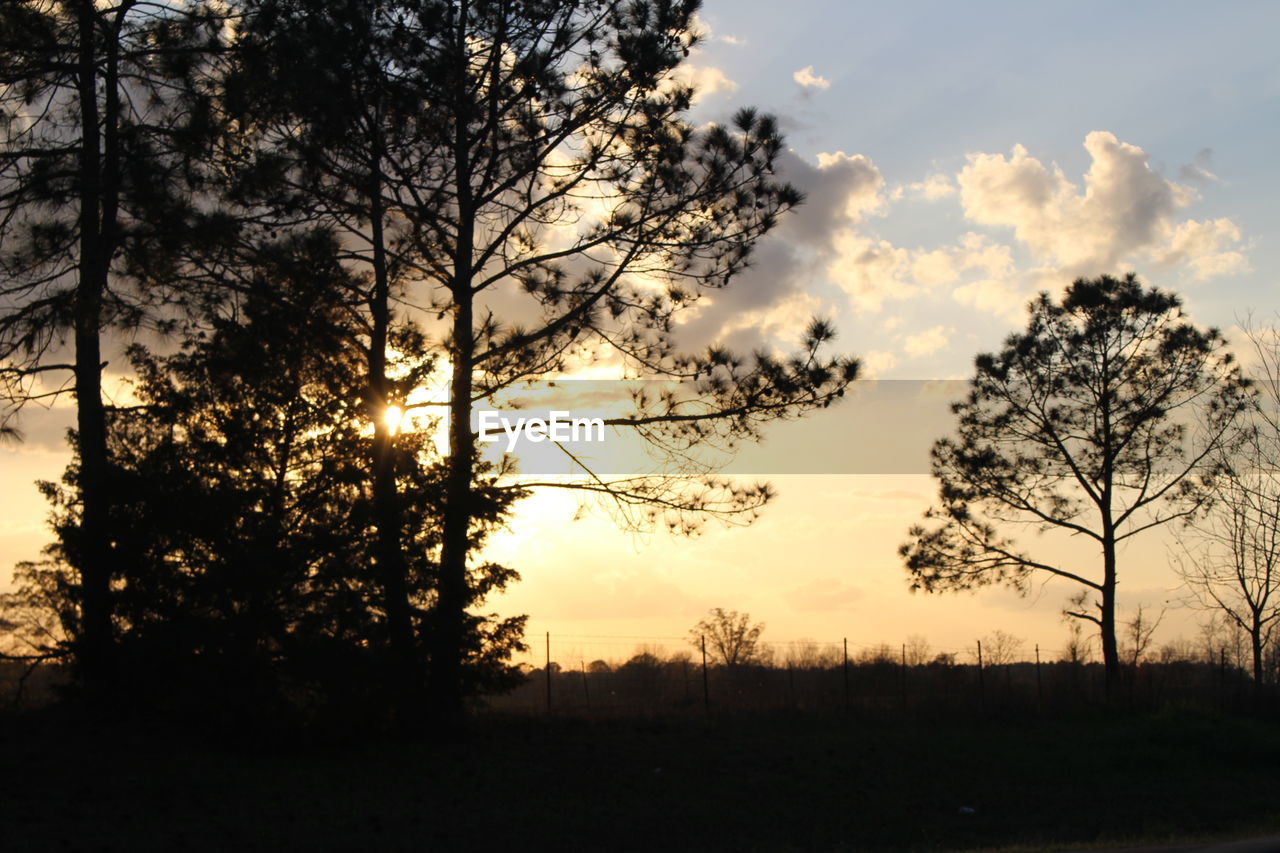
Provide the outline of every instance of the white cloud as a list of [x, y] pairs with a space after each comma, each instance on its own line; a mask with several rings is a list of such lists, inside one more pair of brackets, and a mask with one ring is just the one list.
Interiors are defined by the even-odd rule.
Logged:
[[949, 335], [954, 329], [948, 329], [940, 325], [927, 330], [918, 334], [907, 337], [904, 344], [904, 349], [907, 354], [914, 357], [927, 355], [942, 349], [948, 344]]
[[1241, 236], [1239, 229], [1230, 219], [1221, 218], [1210, 221], [1185, 221], [1175, 228], [1166, 248], [1154, 254], [1153, 261], [1164, 267], [1187, 265], [1197, 279], [1201, 280], [1220, 275], [1248, 270], [1248, 264], [1242, 252], [1226, 249], [1233, 244], [1239, 243]]
[[1015, 269], [1011, 248], [1007, 245], [992, 243], [986, 236], [973, 232], [968, 232], [961, 238], [960, 247], [961, 267], [966, 270], [977, 269], [990, 276], [1008, 276], [1014, 273]]
[[[965, 233], [958, 243], [930, 250], [922, 249], [911, 250], [851, 229], [836, 234], [833, 242], [836, 250], [827, 267], [828, 277], [846, 291], [856, 311], [879, 311], [886, 300], [910, 298], [927, 289], [956, 284], [955, 296], [963, 303], [988, 310], [1010, 306], [1020, 312], [1024, 300], [1024, 285], [1017, 271], [1010, 246], [994, 242], [984, 235], [973, 232]], [[998, 290], [1007, 300], [1001, 303], [985, 296]], [[983, 291], [983, 298], [977, 298], [977, 290]], [[967, 281], [981, 276], [982, 282]]]
[[818, 169], [823, 175], [824, 183], [830, 180], [844, 197], [843, 206], [844, 215], [853, 222], [861, 221], [864, 215], [882, 212], [886, 203], [883, 194], [885, 180], [881, 172], [867, 156], [860, 154], [851, 156], [842, 151], [832, 153], [822, 152], [817, 155]]
[[1025, 305], [1028, 300], [1028, 294], [1012, 279], [993, 278], [974, 281], [957, 287], [953, 292], [953, 298], [960, 304], [1016, 322], [1025, 318]]
[[1245, 256], [1239, 252], [1226, 252], [1217, 254], [1199, 257], [1189, 261], [1189, 268], [1197, 280], [1204, 280], [1219, 276], [1236, 274], [1249, 271], [1250, 267]]
[[698, 103], [704, 99], [718, 93], [735, 91], [739, 85], [727, 76], [723, 70], [714, 65], [681, 65], [673, 74], [672, 79], [681, 84], [692, 86], [694, 90], [694, 102]]
[[1046, 166], [1018, 144], [1009, 155], [973, 153], [957, 177], [965, 217], [978, 224], [1012, 227], [1017, 240], [1026, 246], [1040, 263], [1056, 268], [1067, 278], [1120, 271], [1147, 259], [1161, 266], [1183, 265], [1198, 279], [1240, 270], [1245, 258], [1230, 246], [1239, 240], [1239, 232], [1229, 220], [1175, 222], [1175, 215], [1195, 200], [1196, 192], [1153, 171], [1143, 150], [1102, 130], [1087, 135], [1084, 145], [1092, 160], [1080, 189], [1056, 165]]
[[949, 176], [940, 173], [936, 173], [929, 176], [923, 181], [910, 184], [908, 188], [916, 197], [931, 201], [947, 198], [956, 194], [957, 188]]
[[863, 370], [860, 374], [861, 378], [873, 379], [880, 378], [882, 374], [894, 368], [899, 360], [892, 352], [884, 351], [871, 351], [861, 357]]
[[793, 73], [793, 80], [802, 87], [825, 90], [830, 88], [830, 81], [816, 74], [812, 64]]
[[914, 293], [917, 288], [911, 277], [911, 252], [884, 240], [877, 240], [850, 229], [838, 233], [834, 240], [835, 253], [826, 267], [827, 276], [844, 290], [856, 311], [875, 311], [880, 309], [886, 299], [902, 299]]
[[[780, 219], [777, 230], [755, 248], [751, 266], [735, 279], [733, 286], [717, 292], [685, 315], [680, 331], [682, 345], [695, 348], [716, 340], [744, 348], [771, 344], [767, 336], [781, 331], [781, 317], [798, 318], [798, 306], [805, 305], [817, 313], [830, 314], [829, 307], [808, 296], [813, 282], [836, 254], [835, 237], [883, 208], [884, 177], [868, 157], [837, 152], [818, 154], [817, 165], [788, 150], [778, 155], [779, 176], [805, 193], [805, 203]], [[812, 299], [803, 303], [800, 296]]]
[[[800, 290], [792, 290], [781, 299], [754, 310], [737, 313], [720, 328], [720, 335], [730, 341], [736, 338], [749, 337], [758, 340], [762, 337], [766, 340], [782, 343], [791, 348], [799, 343], [810, 320], [815, 316], [826, 313], [825, 306], [818, 297]], [[750, 346], [752, 342], [743, 340], [743, 345]]]
[[[1197, 198], [1195, 191], [1152, 170], [1144, 150], [1099, 130], [1084, 140], [1091, 162], [1081, 181], [1073, 184], [1058, 166], [1041, 162], [1020, 145], [1007, 154], [974, 153], [956, 175], [931, 174], [918, 183], [890, 185], [869, 157], [840, 151], [819, 153], [816, 165], [787, 150], [778, 158], [781, 176], [801, 189], [807, 198], [756, 251], [752, 268], [683, 327], [693, 340], [705, 341], [730, 335], [735, 344], [768, 343], [767, 336], [778, 336], [808, 308], [829, 314], [829, 305], [800, 298], [821, 278], [841, 288], [854, 313], [878, 312], [897, 299], [950, 297], [950, 303], [1020, 323], [1028, 300], [1038, 290], [1057, 290], [1077, 277], [1129, 271], [1172, 271], [1185, 282], [1248, 270], [1240, 228], [1230, 219], [1194, 220], [1182, 214]], [[898, 197], [944, 200], [955, 197], [969, 226], [994, 226], [1011, 230], [1007, 239], [977, 230], [965, 231], [951, 241], [916, 247], [899, 245], [875, 232], [873, 218], [888, 216]], [[906, 352], [920, 356], [946, 345], [946, 337], [936, 329], [911, 337]]]
[[925, 286], [929, 286], [949, 283], [956, 280], [959, 274], [954, 253], [945, 249], [939, 249], [934, 251], [917, 253], [911, 265], [911, 272], [914, 279]]
[[747, 43], [745, 39], [729, 35], [718, 36], [718, 40], [734, 46], [743, 46]]

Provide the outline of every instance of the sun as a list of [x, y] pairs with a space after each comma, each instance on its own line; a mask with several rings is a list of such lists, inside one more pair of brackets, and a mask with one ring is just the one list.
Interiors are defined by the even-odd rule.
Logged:
[[401, 408], [397, 406], [389, 406], [384, 410], [383, 417], [384, 424], [392, 435], [396, 434], [399, 430], [403, 416], [403, 412]]

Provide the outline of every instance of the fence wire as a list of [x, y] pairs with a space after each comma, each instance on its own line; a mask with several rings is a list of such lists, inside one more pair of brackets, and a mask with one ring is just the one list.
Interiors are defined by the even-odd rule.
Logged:
[[[705, 656], [699, 636], [559, 634], [545, 632], [526, 637], [530, 649], [520, 661], [524, 679], [509, 693], [488, 699], [494, 709], [519, 712], [654, 713], [677, 711], [804, 709], [885, 710], [1052, 710], [1101, 701], [1108, 696], [1104, 667], [1088, 649], [1042, 645], [999, 634], [962, 646], [938, 646], [915, 637], [903, 643], [802, 639], [758, 643], [746, 661], [727, 663], [709, 641]], [[1196, 650], [1187, 643], [1129, 653], [1109, 697], [1147, 705], [1179, 704], [1226, 707], [1272, 695], [1280, 663], [1273, 653], [1264, 684], [1254, 686], [1240, 644]]]

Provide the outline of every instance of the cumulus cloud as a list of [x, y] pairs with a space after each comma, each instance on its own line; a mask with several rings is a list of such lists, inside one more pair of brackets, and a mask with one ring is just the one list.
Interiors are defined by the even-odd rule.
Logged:
[[[1018, 274], [1010, 246], [993, 242], [986, 236], [968, 231], [956, 245], [919, 257], [917, 265], [932, 255], [942, 255], [950, 265], [953, 275], [938, 280], [938, 284], [957, 284], [951, 292], [956, 302], [987, 313], [992, 313], [1014, 320], [1021, 318], [1031, 282], [1035, 278]], [[939, 267], [945, 269], [941, 261]]]
[[914, 335], [908, 336], [904, 343], [904, 349], [907, 354], [913, 357], [917, 357], [931, 354], [945, 347], [949, 341], [949, 336], [954, 330], [940, 325]]
[[673, 74], [673, 79], [681, 84], [692, 86], [694, 90], [694, 104], [718, 93], [731, 92], [738, 88], [738, 84], [727, 76], [723, 70], [715, 66], [686, 64], [679, 67]]
[[1186, 265], [1198, 280], [1248, 270], [1248, 265], [1244, 255], [1239, 251], [1229, 248], [1239, 243], [1241, 235], [1238, 227], [1230, 219], [1221, 218], [1210, 221], [1188, 221], [1181, 223], [1174, 229], [1166, 247], [1154, 254], [1153, 258], [1159, 266], [1168, 267]]
[[884, 373], [894, 368], [898, 362], [896, 355], [891, 352], [878, 350], [869, 352], [861, 357], [863, 368], [859, 378], [872, 379], [878, 378]]
[[[865, 194], [846, 215], [847, 223], [834, 233], [824, 269], [827, 278], [845, 291], [855, 312], [879, 311], [890, 301], [915, 297], [924, 292], [946, 287], [958, 304], [1012, 319], [1021, 319], [1027, 299], [1037, 290], [1059, 288], [1074, 278], [1146, 268], [1172, 270], [1197, 281], [1249, 269], [1239, 228], [1231, 219], [1196, 220], [1183, 218], [1183, 211], [1198, 198], [1195, 190], [1153, 171], [1144, 150], [1104, 131], [1094, 131], [1083, 142], [1091, 161], [1081, 183], [1073, 183], [1058, 165], [1041, 162], [1019, 144], [1008, 154], [973, 153], [954, 178], [939, 173], [887, 192], [882, 180], [864, 182]], [[1012, 229], [1009, 243], [975, 231], [963, 234], [956, 242], [912, 249], [881, 238], [865, 222], [867, 215], [887, 216], [892, 201], [909, 196], [933, 201], [956, 197], [965, 219], [973, 225]], [[1207, 175], [1212, 153], [1206, 149], [1196, 159]], [[839, 153], [842, 163], [871, 162]]]
[[976, 224], [1011, 227], [1018, 242], [1026, 246], [1040, 263], [1054, 268], [1067, 278], [1113, 272], [1147, 259], [1163, 266], [1184, 265], [1200, 278], [1241, 270], [1244, 257], [1231, 247], [1240, 239], [1229, 220], [1177, 223], [1174, 217], [1197, 198], [1194, 191], [1153, 171], [1144, 150], [1101, 130], [1087, 135], [1084, 146], [1092, 161], [1081, 188], [1072, 183], [1057, 165], [1047, 166], [1020, 145], [1014, 147], [1010, 155], [972, 153], [957, 178], [964, 215]]
[[[860, 222], [865, 215], [882, 212], [885, 204], [883, 193], [885, 181], [880, 171], [867, 156], [859, 154], [851, 156], [842, 151], [831, 153], [824, 152], [817, 155], [818, 169], [824, 179], [820, 181], [810, 190], [809, 198], [811, 202], [815, 193], [827, 197], [822, 203], [840, 208], [844, 218], [853, 222]], [[836, 198], [830, 198], [834, 192]]]
[[812, 64], [793, 73], [793, 79], [796, 83], [805, 88], [811, 88], [825, 90], [830, 88], [830, 81], [816, 74]]
[[1013, 279], [1001, 278], [986, 278], [966, 283], [956, 288], [952, 295], [956, 302], [983, 312], [993, 314], [1015, 322], [1024, 318], [1028, 294], [1026, 289]]
[[729, 348], [744, 351], [756, 348], [763, 342], [770, 341], [789, 347], [799, 344], [805, 330], [813, 317], [828, 313], [822, 300], [804, 291], [793, 289], [788, 291], [779, 299], [756, 309], [736, 312], [720, 326], [717, 337]]
[[[1171, 271], [1185, 280], [1203, 280], [1249, 269], [1240, 228], [1229, 218], [1195, 220], [1184, 212], [1199, 197], [1194, 189], [1154, 171], [1144, 150], [1101, 130], [1087, 135], [1084, 146], [1091, 160], [1085, 174], [1073, 182], [1057, 164], [1043, 162], [1018, 145], [1006, 154], [972, 153], [957, 174], [931, 174], [918, 183], [890, 186], [870, 157], [838, 151], [819, 154], [814, 164], [789, 151], [779, 156], [779, 172], [806, 194], [806, 203], [782, 219], [776, 232], [758, 246], [752, 269], [698, 310], [680, 330], [694, 346], [718, 339], [746, 347], [784, 340], [807, 312], [831, 314], [813, 283], [824, 282], [838, 286], [854, 313], [878, 312], [894, 302], [928, 295], [1017, 322], [1023, 318], [1027, 301], [1037, 291], [1058, 289], [1077, 277], [1138, 270]], [[908, 197], [957, 204], [970, 229], [950, 241], [915, 247], [900, 245], [876, 232], [875, 219], [889, 216], [895, 199]], [[933, 353], [947, 344], [947, 330], [940, 327], [910, 337], [903, 352], [912, 357]], [[1208, 172], [1211, 152], [1200, 153], [1196, 164]], [[891, 370], [895, 364], [880, 357], [876, 369]]]
[[794, 320], [802, 307], [814, 313], [830, 313], [810, 290], [837, 252], [836, 239], [868, 217], [884, 209], [884, 176], [868, 157], [837, 152], [819, 154], [816, 164], [788, 150], [779, 155], [777, 165], [781, 177], [805, 193], [804, 203], [780, 219], [777, 229], [758, 245], [750, 267], [725, 290], [716, 292], [685, 319], [679, 331], [682, 344], [696, 348], [717, 339], [735, 346], [751, 347], [766, 343], [770, 335], [781, 331], [784, 323]]
[[914, 196], [932, 201], [950, 197], [956, 194], [957, 188], [949, 176], [941, 173], [936, 173], [929, 176], [923, 181], [910, 184], [908, 188]]
[[879, 311], [887, 299], [904, 299], [919, 289], [911, 276], [911, 252], [888, 241], [867, 236], [853, 229], [846, 229], [837, 234], [834, 241], [835, 252], [826, 268], [826, 275], [844, 290], [856, 311]]
[[1007, 276], [1013, 274], [1015, 267], [1010, 246], [992, 242], [987, 236], [972, 232], [968, 232], [962, 237], [958, 246], [955, 250], [960, 260], [962, 270], [978, 270], [989, 276]]
[[954, 252], [946, 249], [939, 249], [927, 252], [920, 252], [915, 255], [911, 265], [911, 272], [914, 279], [920, 283], [927, 286], [949, 283], [956, 280], [959, 274]]
[[[908, 249], [849, 228], [835, 235], [835, 251], [826, 270], [827, 276], [846, 292], [854, 309], [861, 312], [881, 310], [886, 301], [907, 299], [927, 290], [949, 285], [957, 285], [957, 299], [966, 305], [991, 304], [985, 299], [976, 301], [963, 295], [976, 278], [984, 279], [986, 291], [997, 285], [1006, 293], [1017, 293], [1020, 286], [1015, 283], [1018, 275], [1010, 246], [994, 242], [988, 237], [973, 232], [965, 233], [956, 244], [933, 249]], [[1024, 300], [1019, 297], [1013, 300], [1019, 308]]]

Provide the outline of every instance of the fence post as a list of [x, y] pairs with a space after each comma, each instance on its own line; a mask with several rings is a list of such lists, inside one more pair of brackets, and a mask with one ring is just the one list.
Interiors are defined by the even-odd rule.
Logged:
[[848, 644], [847, 637], [843, 639], [843, 682], [844, 704], [845, 711], [848, 712], [850, 707], [849, 663], [848, 654]]
[[590, 701], [588, 681], [587, 672], [585, 668], [585, 659], [580, 660], [585, 703], [589, 712], [591, 706]]
[[905, 711], [907, 704], [907, 670], [906, 647], [904, 642], [901, 651], [901, 672], [900, 683], [901, 701], [902, 709]]
[[705, 635], [701, 635], [700, 639], [702, 663], [702, 675], [704, 703], [704, 711], [709, 711], [709, 685]]
[[977, 640], [978, 675], [980, 704], [980, 709], [985, 712], [985, 688], [982, 649], [981, 641]]
[[1220, 650], [1219, 688], [1220, 702], [1220, 707], [1225, 709], [1227, 702], [1225, 645]]
[[1040, 652], [1038, 644], [1036, 644], [1035, 649], [1036, 674], [1037, 690], [1037, 709], [1040, 713], [1043, 708], [1043, 699], [1042, 678]]
[[552, 680], [551, 667], [549, 630], [545, 635], [545, 676], [546, 708], [548, 712], [551, 710], [552, 702]]

